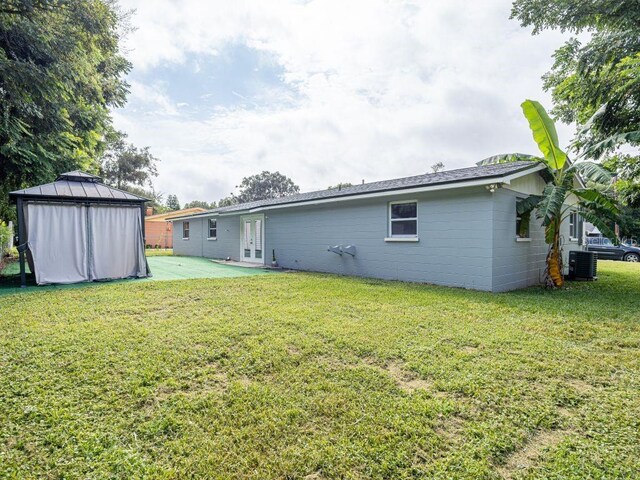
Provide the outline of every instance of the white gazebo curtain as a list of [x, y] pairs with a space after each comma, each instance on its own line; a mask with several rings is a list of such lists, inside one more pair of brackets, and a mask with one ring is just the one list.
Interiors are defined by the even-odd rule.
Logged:
[[26, 216], [28, 246], [32, 256], [35, 276], [37, 284], [62, 283], [73, 283], [87, 281], [149, 276], [144, 250], [141, 210], [138, 206], [127, 206], [97, 205], [27, 203]]

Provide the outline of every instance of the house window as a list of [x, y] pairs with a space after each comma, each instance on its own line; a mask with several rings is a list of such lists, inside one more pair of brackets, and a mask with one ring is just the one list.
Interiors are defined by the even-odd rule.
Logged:
[[393, 202], [389, 204], [389, 236], [392, 238], [417, 238], [417, 202], [413, 201], [411, 202]]
[[577, 212], [571, 212], [569, 216], [569, 236], [571, 240], [576, 240], [578, 235], [578, 216]]
[[530, 212], [522, 213], [518, 213], [519, 207], [519, 203], [523, 200], [518, 198], [516, 205], [516, 240], [523, 241], [528, 241], [530, 238]]
[[216, 239], [217, 237], [217, 220], [213, 219], [209, 219], [208, 222], [208, 239]]
[[189, 238], [189, 222], [183, 222], [182, 229], [183, 227], [183, 238], [184, 240], [188, 240]]

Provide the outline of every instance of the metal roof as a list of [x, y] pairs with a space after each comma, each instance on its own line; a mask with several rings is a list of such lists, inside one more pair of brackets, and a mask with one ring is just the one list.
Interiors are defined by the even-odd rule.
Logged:
[[100, 177], [79, 171], [74, 171], [61, 174], [54, 182], [21, 190], [14, 191], [9, 194], [11, 199], [20, 198], [58, 200], [87, 200], [107, 202], [144, 202], [149, 201], [149, 199], [103, 184]]
[[412, 188], [451, 184], [473, 180], [500, 178], [541, 166], [539, 162], [533, 161], [517, 161], [506, 163], [484, 165], [388, 180], [368, 183], [337, 189], [329, 189], [297, 194], [276, 198], [238, 204], [211, 210], [198, 214], [174, 218], [173, 220], [181, 218], [190, 218], [215, 214], [222, 214], [288, 204], [301, 203], [319, 200], [363, 195], [380, 192], [394, 192]]
[[76, 170], [76, 171], [67, 172], [59, 175], [56, 181], [61, 180], [79, 181], [83, 181], [102, 182], [102, 178], [101, 177], [84, 172]]

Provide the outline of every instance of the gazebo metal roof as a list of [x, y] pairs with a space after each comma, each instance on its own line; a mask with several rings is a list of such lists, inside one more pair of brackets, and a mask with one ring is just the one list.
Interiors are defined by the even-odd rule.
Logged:
[[59, 175], [55, 182], [15, 191], [9, 194], [11, 199], [15, 201], [19, 198], [27, 200], [43, 199], [54, 200], [73, 200], [107, 202], [144, 202], [149, 201], [149, 199], [103, 184], [100, 177], [85, 172], [77, 171], [73, 171]]

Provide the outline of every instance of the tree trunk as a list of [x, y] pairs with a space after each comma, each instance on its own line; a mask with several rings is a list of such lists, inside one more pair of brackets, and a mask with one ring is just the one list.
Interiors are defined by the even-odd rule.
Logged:
[[552, 244], [550, 246], [549, 252], [547, 256], [547, 286], [554, 288], [562, 288], [564, 284], [564, 280], [562, 272], [562, 256], [560, 248], [560, 225], [556, 224], [555, 232]]

